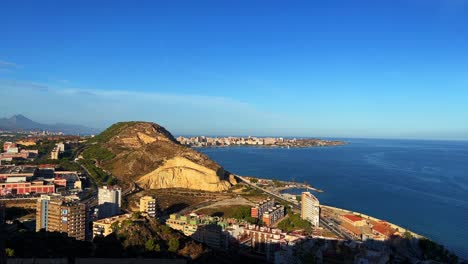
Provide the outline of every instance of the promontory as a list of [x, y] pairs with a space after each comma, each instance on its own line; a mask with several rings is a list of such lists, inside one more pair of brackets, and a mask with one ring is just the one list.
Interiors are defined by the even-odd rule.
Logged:
[[204, 154], [200, 153], [193, 149], [182, 145], [174, 138], [172, 134], [163, 127], [157, 124], [148, 122], [121, 122], [113, 125], [100, 134], [89, 140], [83, 154], [84, 158], [92, 158], [100, 168], [108, 172], [114, 177], [123, 182], [135, 182], [140, 187], [145, 189], [180, 188], [217, 192], [226, 190], [236, 183], [234, 176]]

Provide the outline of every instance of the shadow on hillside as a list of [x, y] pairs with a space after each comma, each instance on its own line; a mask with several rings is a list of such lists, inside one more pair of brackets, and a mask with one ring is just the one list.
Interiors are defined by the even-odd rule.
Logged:
[[224, 216], [224, 212], [218, 212], [220, 211], [216, 212], [215, 212], [211, 214], [211, 216], [216, 217], [223, 217]]
[[186, 203], [175, 203], [163, 210], [162, 213], [164, 215], [169, 215], [180, 211], [188, 207], [189, 205]]
[[211, 224], [200, 227], [191, 237], [195, 240], [202, 242], [210, 248], [217, 249], [205, 253], [193, 262], [198, 263], [273, 263], [278, 264], [301, 263], [413, 263], [430, 260], [440, 263], [458, 263], [458, 258], [442, 246], [426, 239], [406, 238], [399, 236], [393, 236], [384, 241], [373, 240], [369, 239], [363, 242], [351, 240], [342, 240], [318, 238], [307, 238], [291, 243], [287, 243], [284, 236], [267, 232], [263, 232], [259, 229], [254, 231], [250, 230], [239, 234], [235, 237], [222, 231], [221, 227], [215, 224]]
[[[175, 259], [190, 263], [239, 263], [246, 264], [253, 263], [257, 264], [264, 263], [397, 263], [415, 263], [419, 261], [433, 260], [442, 263], [457, 263], [458, 259], [443, 247], [431, 241], [394, 236], [384, 241], [367, 240], [361, 243], [353, 240], [341, 240], [317, 238], [305, 239], [288, 244], [282, 235], [272, 233], [265, 229], [251, 230], [243, 232], [237, 232], [235, 236], [222, 231], [221, 227], [215, 224], [200, 226], [191, 237], [195, 240], [201, 241], [210, 250], [205, 250], [192, 259], [184, 256], [182, 247], [172, 253], [160, 240], [154, 240], [155, 245], [161, 245], [159, 251], [151, 248], [145, 241], [127, 240], [133, 244], [124, 245], [115, 233], [106, 237], [96, 238], [93, 242], [83, 241], [77, 241], [63, 234], [47, 232], [12, 232], [4, 238], [5, 232], [1, 232], [0, 243], [0, 263], [7, 263], [5, 252], [13, 253], [13, 257], [31, 260], [35, 258], [64, 259], [65, 263], [86, 263], [86, 261], [96, 262], [96, 258], [117, 258], [113, 263], [121, 263], [125, 260], [134, 263], [146, 263], [147, 259]], [[166, 233], [167, 226], [162, 225], [162, 234]], [[188, 240], [180, 236], [180, 242]], [[28, 261], [14, 263], [38, 263]]]

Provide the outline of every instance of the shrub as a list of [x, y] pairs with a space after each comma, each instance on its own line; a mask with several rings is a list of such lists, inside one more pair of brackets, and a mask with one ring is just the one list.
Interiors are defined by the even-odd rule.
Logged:
[[278, 224], [278, 228], [282, 229], [284, 231], [289, 232], [297, 230], [303, 230], [308, 233], [312, 232], [312, 227], [311, 223], [305, 220], [301, 219], [299, 214], [290, 214], [289, 217], [283, 220]]
[[172, 239], [171, 237], [168, 243], [168, 251], [173, 252], [174, 252], [174, 253], [178, 251], [179, 247], [179, 241], [178, 239], [173, 237]]

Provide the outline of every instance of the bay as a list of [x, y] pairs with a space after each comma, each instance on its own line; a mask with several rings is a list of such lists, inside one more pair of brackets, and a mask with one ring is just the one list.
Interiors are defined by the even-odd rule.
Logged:
[[378, 139], [343, 139], [349, 144], [335, 147], [294, 148], [234, 147], [198, 148], [231, 172], [239, 175], [284, 180], [294, 180], [298, 182], [306, 182], [326, 192], [316, 194], [321, 203], [364, 213], [402, 226], [442, 244], [464, 259], [468, 258], [468, 185], [468, 142], [464, 141], [384, 140]]

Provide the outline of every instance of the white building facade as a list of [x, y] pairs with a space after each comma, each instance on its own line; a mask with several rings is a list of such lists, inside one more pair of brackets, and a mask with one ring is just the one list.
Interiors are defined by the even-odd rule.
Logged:
[[116, 215], [120, 213], [121, 201], [121, 188], [117, 186], [104, 186], [98, 189], [98, 218], [105, 218], [110, 217]]
[[302, 192], [301, 199], [301, 218], [310, 222], [311, 222], [314, 227], [319, 227], [320, 219], [320, 205], [318, 199], [313, 195], [309, 192]]

